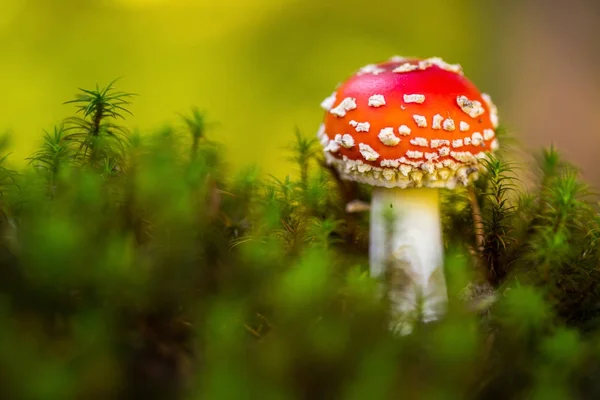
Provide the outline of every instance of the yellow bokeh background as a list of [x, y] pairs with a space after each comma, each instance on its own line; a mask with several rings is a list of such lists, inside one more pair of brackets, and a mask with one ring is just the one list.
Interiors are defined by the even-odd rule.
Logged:
[[129, 127], [149, 133], [167, 123], [180, 124], [178, 113], [186, 113], [193, 105], [205, 111], [208, 120], [220, 123], [209, 135], [226, 145], [228, 161], [235, 166], [257, 162], [268, 173], [279, 175], [290, 172], [283, 149], [292, 139], [296, 126], [307, 136], [314, 136], [322, 116], [319, 104], [343, 78], [362, 65], [386, 59], [393, 55], [440, 56], [450, 62], [460, 62], [468, 75], [477, 85], [493, 93], [494, 83], [484, 70], [492, 28], [486, 22], [487, 7], [469, 0], [369, 0], [219, 0], [0, 0], [0, 88], [0, 131], [6, 129], [13, 133], [14, 163], [22, 160], [38, 146], [43, 129], [48, 130], [74, 111], [73, 107], [61, 103], [72, 98], [78, 87], [102, 86], [119, 76], [118, 88], [139, 94], [131, 108], [134, 114], [126, 123]]

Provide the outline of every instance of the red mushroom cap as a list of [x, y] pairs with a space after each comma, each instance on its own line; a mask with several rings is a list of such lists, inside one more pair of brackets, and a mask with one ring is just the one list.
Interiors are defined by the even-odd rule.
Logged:
[[439, 58], [403, 60], [396, 57], [387, 62], [364, 67], [339, 86], [336, 91], [321, 104], [327, 113], [318, 135], [324, 148], [327, 161], [335, 165], [343, 178], [385, 187], [453, 187], [458, 183], [465, 185], [477, 177], [479, 159], [499, 146], [494, 134], [498, 122], [497, 111], [489, 96], [480, 92], [463, 74], [460, 66], [447, 64]]

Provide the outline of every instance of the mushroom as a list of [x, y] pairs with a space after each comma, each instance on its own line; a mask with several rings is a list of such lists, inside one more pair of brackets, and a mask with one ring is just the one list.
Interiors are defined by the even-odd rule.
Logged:
[[[388, 295], [392, 310], [392, 328], [410, 332], [412, 327], [410, 320], [416, 313], [423, 322], [439, 319], [446, 311], [447, 293], [443, 267], [443, 246], [440, 216], [439, 191], [467, 185], [476, 180], [480, 169], [479, 160], [498, 147], [495, 131], [498, 120], [495, 107], [488, 95], [481, 93], [463, 74], [460, 66], [448, 64], [439, 58], [419, 59], [395, 59], [363, 68], [344, 82], [321, 105], [327, 112], [318, 134], [327, 162], [335, 167], [342, 179], [355, 181], [373, 186], [370, 214], [370, 274], [377, 279], [388, 275]], [[391, 226], [385, 211], [392, 210]], [[390, 265], [392, 271], [386, 271], [386, 265]]]

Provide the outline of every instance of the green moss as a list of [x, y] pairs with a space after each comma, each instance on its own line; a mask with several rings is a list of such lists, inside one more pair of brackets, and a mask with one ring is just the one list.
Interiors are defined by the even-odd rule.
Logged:
[[[411, 336], [393, 337], [387, 330], [385, 307], [376, 300], [377, 284], [368, 277], [368, 213], [347, 214], [344, 207], [350, 200], [369, 200], [369, 188], [343, 181], [325, 166], [316, 142], [297, 132], [288, 154], [298, 170], [298, 177], [266, 177], [255, 167], [232, 172], [223, 161], [224, 149], [218, 145], [203, 114], [196, 110], [183, 118], [184, 129], [166, 127], [154, 133], [129, 133], [117, 123], [126, 113], [128, 95], [109, 88], [86, 91], [76, 101], [80, 114], [47, 134], [25, 170], [16, 172], [0, 165], [0, 325], [0, 385], [9, 398], [204, 398], [219, 399], [274, 398], [545, 398], [550, 392], [574, 398], [600, 393], [597, 381], [600, 296], [600, 222], [593, 197], [574, 168], [562, 160], [554, 148], [544, 152], [538, 161], [537, 187], [525, 192], [517, 178], [516, 166], [506, 161], [502, 154], [486, 163], [486, 171], [473, 189], [443, 192], [446, 266], [451, 296], [449, 315], [443, 321], [417, 327]], [[469, 281], [485, 280], [496, 291], [496, 303], [482, 302], [474, 313], [471, 302], [476, 293]]]

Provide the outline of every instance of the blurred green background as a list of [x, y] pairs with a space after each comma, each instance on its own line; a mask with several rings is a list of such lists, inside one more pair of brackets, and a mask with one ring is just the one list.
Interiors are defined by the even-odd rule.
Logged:
[[567, 157], [585, 169], [586, 177], [597, 183], [595, 156], [600, 148], [600, 125], [594, 122], [600, 103], [600, 82], [596, 69], [600, 57], [595, 40], [600, 33], [600, 4], [595, 0], [558, 0], [549, 5], [542, 0], [496, 2], [467, 0], [327, 0], [0, 0], [0, 71], [2, 128], [13, 131], [15, 146], [14, 162], [21, 160], [38, 145], [42, 129], [49, 129], [73, 111], [60, 103], [72, 98], [77, 87], [103, 86], [116, 77], [122, 77], [119, 88], [138, 93], [129, 125], [144, 130], [157, 128], [162, 124], [179, 120], [177, 114], [196, 106], [205, 111], [209, 120], [221, 122], [211, 135], [228, 146], [229, 161], [236, 165], [259, 162], [267, 172], [279, 175], [288, 172], [280, 149], [289, 142], [296, 126], [307, 135], [314, 135], [322, 115], [318, 105], [334, 86], [356, 68], [394, 55], [437, 56], [462, 64], [469, 78], [492, 95], [501, 112], [501, 121], [533, 150], [556, 141]]

